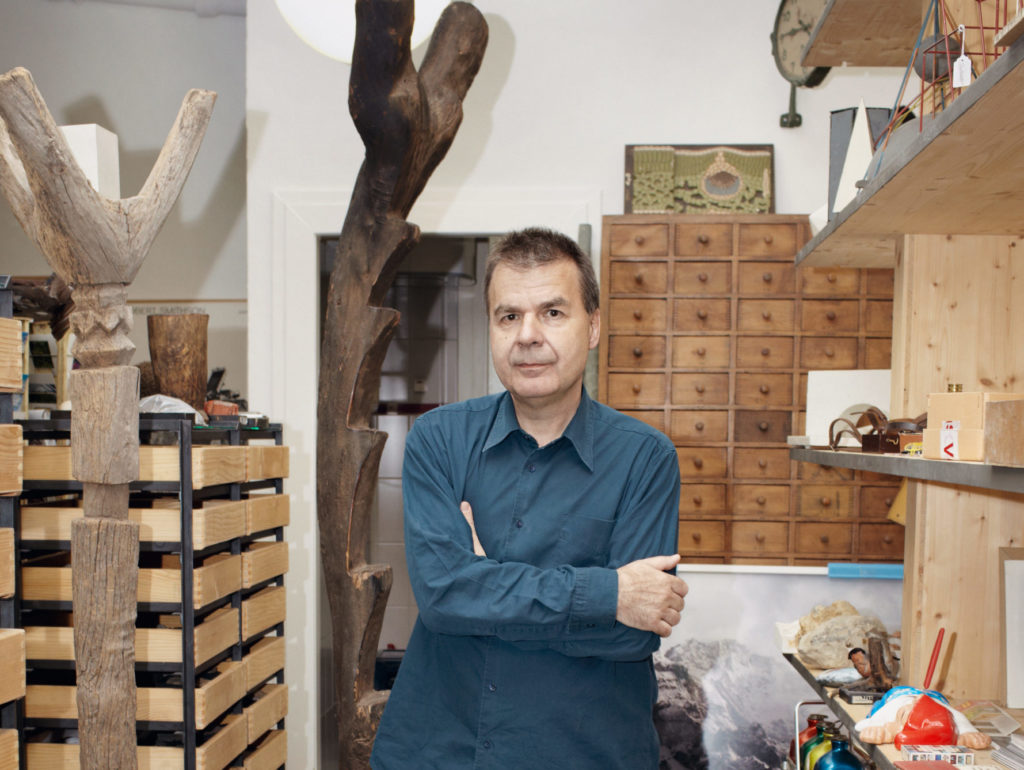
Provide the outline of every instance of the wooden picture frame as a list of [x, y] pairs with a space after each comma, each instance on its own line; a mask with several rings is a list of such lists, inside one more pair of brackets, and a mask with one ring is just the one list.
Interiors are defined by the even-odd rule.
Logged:
[[774, 213], [774, 145], [627, 145], [625, 156], [625, 188], [624, 213], [749, 214]]

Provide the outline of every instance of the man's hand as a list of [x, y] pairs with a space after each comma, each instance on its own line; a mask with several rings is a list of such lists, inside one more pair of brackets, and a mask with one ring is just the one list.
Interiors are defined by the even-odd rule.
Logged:
[[476, 555], [486, 557], [486, 554], [481, 544], [476, 531], [471, 507], [468, 502], [464, 501], [460, 505], [460, 509], [471, 530], [474, 552]]
[[666, 572], [676, 566], [681, 557], [677, 554], [669, 556], [657, 556], [635, 561], [618, 568], [618, 599], [616, 620], [630, 627], [653, 632], [662, 637], [668, 637], [672, 629], [680, 620], [688, 587], [683, 580]]

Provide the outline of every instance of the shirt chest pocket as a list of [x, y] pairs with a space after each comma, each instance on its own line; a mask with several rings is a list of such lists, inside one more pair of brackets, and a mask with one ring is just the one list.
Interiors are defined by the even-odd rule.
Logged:
[[578, 515], [568, 517], [559, 533], [559, 555], [562, 562], [576, 567], [599, 566], [607, 566], [612, 532], [616, 521]]

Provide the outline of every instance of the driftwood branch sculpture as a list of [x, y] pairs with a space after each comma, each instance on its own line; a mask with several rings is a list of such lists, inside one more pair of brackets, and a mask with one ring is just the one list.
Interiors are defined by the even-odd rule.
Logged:
[[84, 518], [73, 521], [71, 538], [77, 699], [81, 767], [95, 770], [136, 767], [134, 643], [138, 568], [138, 524], [128, 519], [129, 483], [138, 478], [138, 369], [128, 365], [135, 347], [128, 338], [133, 316], [126, 304], [127, 290], [178, 195], [191, 168], [210, 117], [215, 95], [209, 91], [190, 90], [147, 182], [137, 197], [113, 201], [97, 193], [80, 169], [27, 70], [19, 68], [0, 76], [0, 186], [19, 222], [59, 276], [71, 287], [74, 306], [70, 324], [77, 337], [73, 352], [81, 367], [71, 374], [73, 476], [83, 483]]
[[370, 428], [370, 417], [376, 412], [383, 358], [399, 319], [398, 311], [380, 306], [402, 259], [419, 240], [419, 229], [405, 219], [432, 172], [448, 150], [462, 119], [462, 101], [481, 63], [487, 40], [487, 26], [477, 8], [457, 1], [445, 8], [418, 74], [409, 54], [414, 0], [356, 0], [357, 31], [349, 91], [350, 113], [367, 150], [340, 236], [335, 266], [331, 275], [321, 353], [318, 408], [317, 501], [322, 560], [332, 618], [342, 768], [365, 768], [387, 693], [373, 690], [373, 675], [382, 619], [391, 583], [390, 566], [368, 564], [371, 508], [386, 434]]

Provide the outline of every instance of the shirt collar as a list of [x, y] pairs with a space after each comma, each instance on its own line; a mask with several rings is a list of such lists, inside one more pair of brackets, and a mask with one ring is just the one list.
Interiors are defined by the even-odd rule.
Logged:
[[[592, 402], [584, 386], [582, 390], [580, 403], [574, 416], [562, 434], [572, 445], [583, 464], [593, 473], [593, 452], [594, 434]], [[509, 434], [520, 429], [510, 394], [506, 391], [499, 401], [496, 415], [481, 451], [486, 451], [499, 444], [506, 439]]]

